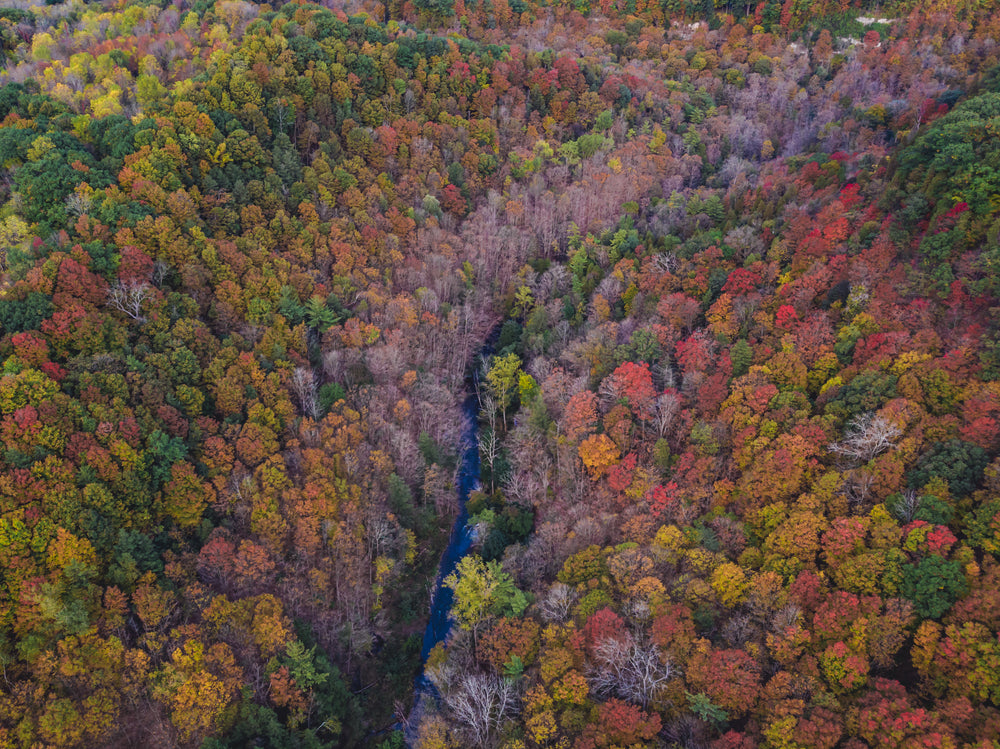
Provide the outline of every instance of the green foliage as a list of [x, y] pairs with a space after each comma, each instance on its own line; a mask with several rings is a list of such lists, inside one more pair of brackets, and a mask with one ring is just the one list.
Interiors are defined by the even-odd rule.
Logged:
[[655, 443], [653, 449], [653, 455], [654, 463], [661, 473], [665, 475], [673, 465], [675, 460], [671, 453], [669, 443], [666, 439], [660, 438]]
[[918, 563], [906, 565], [903, 569], [903, 578], [901, 588], [902, 595], [913, 603], [916, 611], [921, 617], [939, 619], [968, 588], [962, 569], [962, 565], [957, 561], [948, 561], [935, 553], [923, 559]]
[[441, 446], [425, 431], [419, 434], [417, 442], [421, 455], [427, 465], [434, 464], [443, 465], [445, 462], [445, 453]]
[[485, 560], [495, 560], [501, 557], [505, 548], [511, 544], [524, 542], [528, 537], [533, 527], [534, 519], [534, 511], [514, 503], [505, 502], [500, 493], [492, 495], [487, 507], [478, 506], [476, 516], [480, 519], [488, 518], [491, 526], [483, 545], [482, 556]]
[[598, 588], [588, 592], [578, 601], [575, 611], [576, 616], [582, 620], [585, 620], [599, 610], [613, 606], [614, 602], [610, 594], [602, 588]]
[[721, 726], [728, 722], [729, 717], [725, 710], [714, 704], [708, 696], [703, 693], [692, 694], [688, 692], [684, 692], [686, 697], [691, 711], [703, 721]]
[[522, 327], [517, 321], [508, 319], [504, 322], [497, 340], [496, 349], [499, 355], [513, 354], [520, 354], [522, 350], [521, 340], [522, 336]]
[[494, 398], [501, 411], [502, 417], [506, 422], [507, 411], [511, 408], [518, 393], [518, 383], [520, 377], [523, 373], [521, 369], [522, 361], [516, 354], [511, 353], [493, 358], [486, 374], [486, 383], [490, 393]]
[[468, 555], [459, 561], [455, 571], [444, 580], [444, 584], [454, 591], [452, 615], [463, 629], [474, 631], [489, 617], [518, 617], [523, 613], [528, 603], [524, 593], [515, 586], [513, 580], [496, 561], [485, 562], [477, 555]]
[[524, 664], [521, 658], [517, 655], [512, 655], [510, 659], [504, 664], [503, 671], [504, 678], [516, 680], [522, 677], [524, 670]]
[[934, 525], [947, 525], [951, 520], [954, 513], [954, 508], [947, 503], [932, 495], [926, 495], [919, 498], [919, 504], [914, 516], [914, 520], [921, 520]]
[[181, 461], [187, 456], [188, 449], [183, 440], [175, 436], [170, 436], [159, 430], [155, 430], [149, 437], [147, 443], [146, 464], [154, 492], [170, 479], [172, 465]]
[[599, 546], [592, 545], [573, 555], [566, 560], [557, 576], [558, 581], [573, 585], [599, 579], [608, 573], [605, 555]]
[[959, 202], [967, 203], [976, 217], [985, 217], [1000, 209], [990, 198], [1000, 190], [1000, 154], [982, 134], [995, 127], [1000, 120], [1000, 92], [987, 92], [962, 102], [946, 115], [935, 122], [898, 156], [898, 179], [912, 191], [921, 191], [935, 204], [935, 214], [941, 214]]
[[0, 328], [8, 332], [19, 332], [39, 329], [42, 322], [50, 317], [54, 309], [51, 300], [51, 296], [33, 291], [25, 295], [23, 299], [0, 298]]
[[1000, 499], [994, 499], [976, 508], [965, 516], [965, 533], [969, 545], [995, 555], [1000, 554]]
[[434, 19], [444, 19], [454, 15], [454, 0], [417, 0], [415, 6], [430, 17]]
[[749, 344], [746, 340], [741, 338], [734, 343], [729, 352], [733, 367], [733, 376], [738, 377], [747, 373], [753, 361], [753, 352]]
[[919, 459], [916, 466], [909, 474], [909, 486], [915, 489], [923, 487], [935, 476], [947, 481], [951, 493], [956, 497], [962, 497], [972, 493], [979, 485], [985, 468], [989, 461], [987, 453], [979, 446], [956, 439], [935, 444], [930, 451]]
[[318, 399], [322, 412], [328, 412], [333, 405], [346, 397], [346, 392], [342, 385], [333, 382], [324, 384], [317, 390]]
[[388, 499], [391, 510], [405, 527], [413, 528], [416, 515], [413, 494], [408, 484], [394, 472], [388, 477]]
[[876, 411], [890, 399], [896, 397], [896, 386], [898, 379], [896, 375], [879, 372], [865, 372], [855, 377], [839, 391], [835, 399], [826, 406], [826, 412], [844, 419], [849, 419], [863, 413]]
[[380, 742], [376, 745], [376, 749], [404, 749], [406, 745], [405, 742], [405, 734], [399, 730], [393, 730], [390, 734], [388, 738]]
[[121, 529], [118, 533], [118, 540], [113, 551], [113, 561], [107, 575], [109, 580], [124, 590], [132, 590], [136, 582], [143, 573], [151, 571], [158, 574], [164, 569], [160, 554], [153, 541], [148, 535], [133, 530]]

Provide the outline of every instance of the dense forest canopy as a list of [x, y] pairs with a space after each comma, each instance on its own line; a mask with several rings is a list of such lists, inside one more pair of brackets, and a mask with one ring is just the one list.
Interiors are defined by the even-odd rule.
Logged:
[[[0, 10], [0, 238], [0, 745], [14, 747], [595, 747], [928, 747], [988, 749], [1000, 734], [1000, 196], [1000, 7], [992, 0], [556, 0], [427, 0], [260, 4], [236, 0], [6, 2]], [[463, 397], [477, 370], [482, 488], [467, 502], [478, 543], [444, 582], [454, 593], [452, 636], [420, 663], [431, 585], [454, 517]], [[414, 678], [423, 668], [432, 689], [413, 711]]]

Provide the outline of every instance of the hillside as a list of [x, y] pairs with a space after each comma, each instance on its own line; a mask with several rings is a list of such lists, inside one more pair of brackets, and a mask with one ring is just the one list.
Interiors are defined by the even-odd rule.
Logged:
[[[0, 664], [0, 745], [15, 747], [643, 747], [989, 747], [1000, 733], [1000, 383], [997, 270], [1000, 265], [1000, 13], [993, 2], [539, 3], [517, 0], [265, 5], [239, 1], [17, 3], [0, 9], [5, 68], [0, 77], [0, 360]], [[453, 636], [420, 663], [431, 588], [458, 506], [456, 479], [472, 371], [478, 371], [481, 488], [467, 503], [478, 541], [454, 577]], [[412, 714], [414, 679], [423, 670], [439, 696]]]

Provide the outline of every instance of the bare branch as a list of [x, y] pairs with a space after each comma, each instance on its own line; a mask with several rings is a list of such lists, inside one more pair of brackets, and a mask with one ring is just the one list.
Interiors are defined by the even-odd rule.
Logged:
[[114, 283], [108, 291], [108, 303], [137, 322], [145, 322], [146, 318], [142, 313], [142, 305], [151, 295], [151, 290], [149, 284], [145, 282], [133, 281], [123, 282], [119, 280]]
[[878, 455], [896, 447], [895, 442], [902, 434], [902, 430], [884, 417], [868, 413], [856, 417], [849, 425], [843, 440], [829, 445], [828, 449], [834, 453], [860, 463], [866, 463]]
[[484, 747], [510, 716], [517, 712], [517, 691], [514, 682], [494, 675], [466, 673], [458, 677], [453, 689], [444, 695], [444, 701], [457, 721], [463, 725], [475, 746]]
[[666, 687], [667, 683], [676, 673], [671, 661], [661, 659], [659, 651], [655, 644], [633, 639], [630, 635], [622, 638], [610, 637], [600, 642], [596, 648], [594, 665], [589, 676], [594, 691], [599, 694], [616, 694], [624, 700], [646, 706]]
[[562, 583], [555, 583], [549, 590], [547, 595], [538, 602], [539, 609], [544, 620], [551, 622], [560, 622], [565, 621], [573, 604], [577, 598], [577, 594], [571, 587]]
[[681, 403], [679, 395], [674, 392], [668, 392], [660, 395], [656, 398], [654, 409], [653, 424], [659, 437], [665, 437], [680, 409]]
[[302, 414], [316, 420], [318, 416], [317, 391], [313, 372], [308, 367], [297, 367], [290, 378], [290, 386], [299, 403]]

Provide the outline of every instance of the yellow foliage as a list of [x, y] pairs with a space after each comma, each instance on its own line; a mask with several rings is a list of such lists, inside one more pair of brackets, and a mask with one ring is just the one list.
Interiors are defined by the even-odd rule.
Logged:
[[717, 337], [732, 339], [738, 331], [736, 317], [733, 312], [731, 295], [723, 292], [708, 310], [706, 317], [710, 331]]
[[597, 480], [611, 467], [619, 462], [620, 454], [619, 449], [611, 439], [605, 434], [591, 436], [582, 442], [578, 449], [579, 454], [592, 479]]
[[447, 726], [443, 719], [437, 717], [430, 720], [424, 721], [420, 724], [415, 744], [415, 749], [451, 749], [457, 745], [451, 740]]
[[706, 581], [700, 578], [694, 578], [688, 582], [684, 592], [683, 601], [693, 608], [712, 600], [712, 590]]
[[930, 675], [942, 629], [941, 625], [931, 620], [925, 620], [918, 627], [914, 637], [914, 644], [911, 650], [911, 655], [914, 666], [925, 678]]
[[712, 587], [723, 604], [728, 607], [732, 607], [741, 603], [746, 600], [746, 593], [748, 582], [745, 574], [739, 566], [728, 561], [716, 568], [712, 575], [711, 582]]
[[544, 745], [557, 733], [557, 727], [554, 715], [551, 710], [546, 710], [527, 718], [526, 725], [529, 735], [534, 742], [540, 745]]
[[654, 538], [652, 544], [652, 549], [660, 558], [670, 563], [676, 563], [681, 558], [683, 550], [689, 546], [689, 541], [680, 529], [673, 525], [661, 527]]
[[592, 303], [593, 313], [595, 318], [598, 323], [606, 321], [610, 318], [611, 310], [609, 303], [601, 294], [597, 293], [593, 295]]
[[648, 601], [653, 607], [666, 599], [666, 591], [661, 581], [655, 577], [648, 576], [640, 579], [630, 587], [629, 591], [632, 597]]
[[58, 569], [63, 568], [73, 560], [87, 566], [96, 566], [96, 553], [89, 540], [78, 538], [68, 531], [62, 528], [58, 528], [55, 536], [48, 545], [48, 558], [50, 569]]
[[231, 702], [235, 694], [235, 686], [243, 679], [229, 646], [217, 643], [206, 652], [203, 642], [188, 640], [183, 647], [173, 651], [170, 662], [157, 673], [153, 691], [154, 696], [169, 707], [171, 720], [183, 742], [202, 739], [225, 727]]
[[712, 552], [703, 548], [697, 547], [689, 550], [686, 554], [686, 560], [696, 573], [706, 575], [712, 572], [718, 562], [718, 556]]

